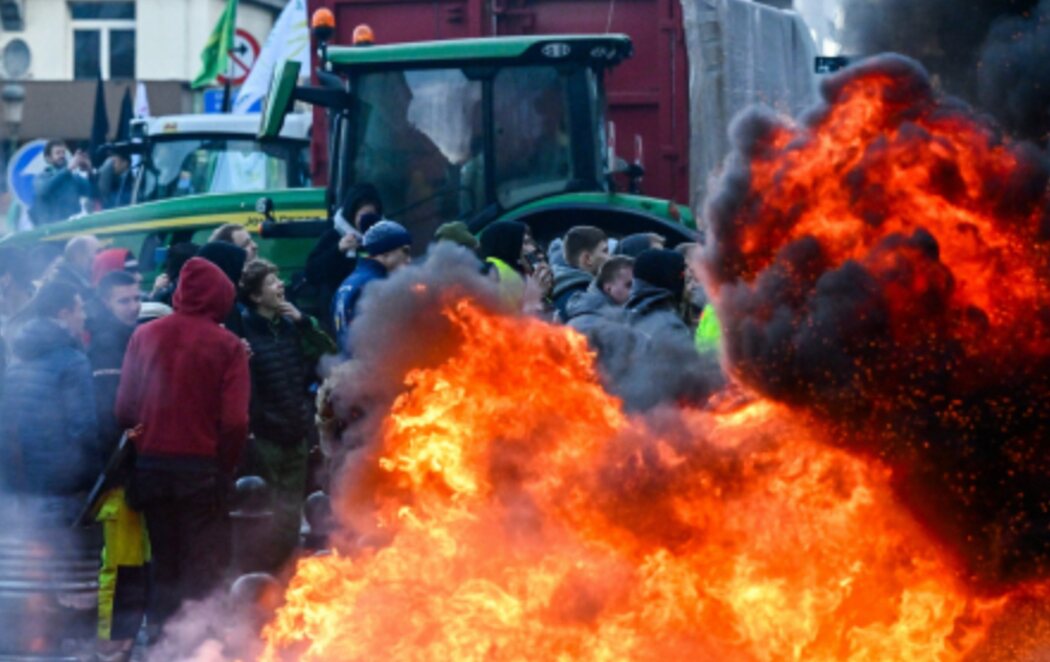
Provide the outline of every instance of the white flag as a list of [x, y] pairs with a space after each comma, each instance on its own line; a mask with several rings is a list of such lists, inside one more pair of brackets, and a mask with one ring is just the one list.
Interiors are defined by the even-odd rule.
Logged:
[[310, 44], [305, 0], [290, 0], [276, 21], [247, 79], [240, 89], [232, 107], [232, 112], [236, 114], [246, 114], [254, 104], [265, 96], [271, 83], [274, 70], [276, 66], [286, 60], [297, 60], [302, 64], [301, 72], [305, 75], [309, 71], [310, 55]]
[[138, 118], [146, 118], [150, 117], [150, 111], [145, 84], [141, 82], [137, 84], [134, 102], [134, 116]]

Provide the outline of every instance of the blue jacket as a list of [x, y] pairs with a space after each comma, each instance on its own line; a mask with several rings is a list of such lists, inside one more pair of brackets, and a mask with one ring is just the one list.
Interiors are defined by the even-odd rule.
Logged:
[[98, 445], [96, 411], [91, 369], [87, 357], [69, 332], [52, 320], [35, 318], [26, 323], [12, 343], [15, 359], [4, 376], [3, 400], [0, 404], [0, 450], [3, 462], [3, 474], [7, 487], [21, 493], [48, 495], [69, 495], [89, 489], [104, 464]]
[[31, 214], [37, 224], [43, 224], [62, 221], [81, 212], [80, 197], [95, 197], [96, 191], [92, 179], [74, 173], [66, 168], [57, 168], [53, 165], [49, 165], [35, 177], [33, 183], [35, 199]]
[[349, 344], [349, 328], [357, 312], [357, 307], [364, 289], [369, 283], [387, 278], [388, 272], [384, 266], [371, 258], [360, 258], [355, 269], [343, 282], [337, 291], [333, 300], [332, 309], [334, 326], [337, 336], [338, 345], [345, 356], [350, 356], [351, 352]]

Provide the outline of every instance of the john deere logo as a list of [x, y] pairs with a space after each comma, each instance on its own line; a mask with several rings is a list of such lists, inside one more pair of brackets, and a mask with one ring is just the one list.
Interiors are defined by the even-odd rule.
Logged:
[[560, 59], [568, 56], [571, 52], [571, 47], [565, 43], [558, 42], [547, 44], [541, 48], [541, 52], [546, 57], [554, 59]]

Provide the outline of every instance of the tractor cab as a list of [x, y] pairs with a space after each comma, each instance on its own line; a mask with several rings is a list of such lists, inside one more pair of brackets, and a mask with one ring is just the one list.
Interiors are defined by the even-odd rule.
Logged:
[[260, 137], [276, 136], [294, 99], [326, 107], [329, 112], [329, 205], [333, 209], [356, 183], [369, 182], [380, 190], [387, 215], [408, 225], [418, 237], [428, 237], [441, 222], [464, 219], [477, 232], [494, 219], [519, 217], [530, 222], [537, 237], [553, 236], [575, 224], [592, 222], [588, 215], [605, 217], [599, 225], [620, 224], [624, 232], [675, 229], [673, 243], [690, 235], [667, 202], [613, 192], [612, 175], [620, 170], [640, 179], [640, 166], [627, 166], [608, 150], [603, 79], [609, 70], [631, 55], [631, 41], [623, 34], [507, 37], [344, 47], [321, 45], [324, 61], [318, 72], [320, 87], [295, 87], [299, 64], [287, 61], [277, 74], [264, 111]]
[[197, 114], [167, 116], [134, 120], [131, 127], [132, 145], [139, 156], [132, 203], [142, 203], [207, 193], [224, 193], [304, 188], [310, 185], [308, 161], [309, 134], [312, 118], [305, 114], [291, 114], [278, 135], [264, 144], [257, 141], [258, 115]]

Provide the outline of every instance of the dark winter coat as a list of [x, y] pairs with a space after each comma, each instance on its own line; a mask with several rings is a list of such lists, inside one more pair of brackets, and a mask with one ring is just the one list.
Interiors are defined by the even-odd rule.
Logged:
[[34, 318], [24, 325], [13, 342], [14, 360], [4, 376], [3, 400], [1, 409], [3, 468], [8, 487], [19, 493], [62, 496], [88, 490], [102, 467], [97, 442], [97, 421], [90, 366], [86, 356], [69, 332], [53, 320]]
[[157, 290], [149, 299], [151, 302], [161, 303], [170, 307], [172, 305], [172, 301], [177, 285], [177, 280], [175, 282]]
[[89, 337], [87, 355], [91, 366], [99, 431], [99, 446], [104, 462], [111, 455], [123, 432], [117, 421], [114, 411], [124, 356], [134, 328], [118, 321], [108, 309], [100, 305], [87, 322]]
[[567, 265], [563, 266], [555, 266], [553, 270], [554, 281], [551, 298], [560, 320], [565, 321], [569, 320], [567, 306], [573, 297], [586, 291], [593, 279], [592, 275], [579, 269]]
[[610, 322], [622, 324], [627, 323], [627, 314], [623, 308], [617, 305], [598, 287], [596, 282], [592, 281], [586, 290], [573, 296], [566, 306], [566, 321], [568, 325], [587, 336], [597, 327]]
[[[250, 308], [244, 314], [245, 338], [252, 347], [250, 362], [252, 389], [250, 415], [252, 434], [275, 442], [290, 444], [301, 443], [306, 437], [312, 420], [307, 391], [310, 367], [302, 347], [302, 328], [286, 318], [278, 316], [271, 320], [260, 315]], [[311, 324], [310, 318], [304, 315], [302, 324], [308, 329]]]
[[164, 272], [169, 280], [169, 284], [165, 287], [157, 290], [152, 297], [152, 301], [162, 303], [170, 307], [182, 268], [187, 261], [198, 254], [201, 247], [191, 242], [177, 242], [170, 247], [164, 266]]
[[691, 338], [691, 333], [688, 327], [677, 313], [677, 299], [670, 290], [657, 287], [635, 276], [630, 297], [625, 305], [630, 322], [633, 328], [651, 338], [671, 334]]
[[340, 350], [348, 357], [351, 353], [349, 343], [349, 330], [352, 322], [357, 313], [357, 307], [364, 290], [373, 281], [385, 279], [388, 273], [385, 267], [380, 263], [370, 258], [361, 258], [354, 271], [342, 284], [336, 293], [333, 302], [332, 311], [333, 321]]
[[[317, 289], [318, 301], [330, 302], [338, 288], [356, 267], [356, 257], [348, 255], [338, 247], [343, 234], [334, 226], [322, 234], [312, 249], [306, 261], [304, 272], [306, 280]], [[383, 213], [382, 200], [376, 187], [368, 183], [359, 183], [350, 189], [344, 198], [339, 213], [347, 224], [356, 226], [355, 218], [360, 210], [367, 205], [372, 205], [380, 217]], [[355, 228], [362, 233], [365, 228]]]
[[308, 256], [303, 273], [308, 281], [318, 289], [318, 296], [321, 301], [331, 301], [334, 294], [341, 284], [353, 271], [356, 265], [356, 258], [348, 256], [338, 248], [341, 238], [340, 233], [333, 228], [322, 234]]
[[551, 268], [556, 272], [560, 268], [571, 268], [566, 258], [564, 250], [564, 240], [561, 238], [555, 238], [549, 244], [547, 253]]
[[46, 224], [65, 220], [81, 211], [80, 197], [95, 197], [96, 193], [92, 180], [75, 174], [67, 168], [59, 168], [49, 165], [36, 176], [33, 183], [35, 201], [31, 213], [34, 221], [38, 224]]
[[142, 425], [144, 430], [136, 440], [139, 467], [161, 464], [186, 466], [187, 461], [218, 468], [229, 474], [236, 468], [247, 440], [250, 385], [247, 351], [234, 334], [220, 326], [232, 308], [235, 295], [233, 284], [215, 265], [201, 258], [192, 258], [184, 267], [174, 299], [175, 313], [138, 328], [133, 334], [126, 353], [117, 399], [116, 413], [119, 424], [127, 429]]
[[85, 305], [95, 298], [94, 290], [89, 278], [85, 277], [67, 262], [64, 258], [60, 258], [54, 269], [50, 274], [48, 280], [51, 282], [63, 282], [68, 284], [75, 288], [80, 296]]
[[114, 171], [114, 162], [112, 158], [108, 158], [98, 170], [97, 183], [98, 195], [104, 209], [108, 209], [120, 207], [130, 204], [134, 185], [134, 177], [130, 168], [118, 175]]

